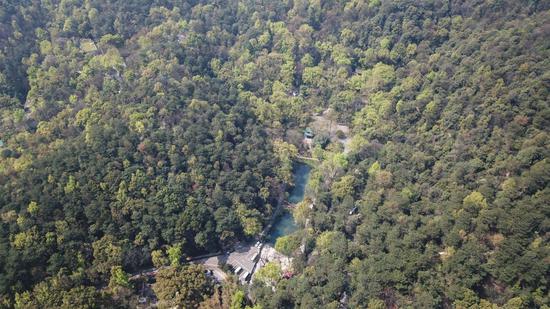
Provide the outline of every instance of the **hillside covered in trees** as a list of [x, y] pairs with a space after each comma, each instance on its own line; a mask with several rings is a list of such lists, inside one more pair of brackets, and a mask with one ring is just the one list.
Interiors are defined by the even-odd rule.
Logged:
[[[545, 308], [549, 307], [550, 249], [550, 3], [545, 1], [330, 0], [161, 0], [147, 1], [49, 0], [0, 0], [0, 308], [60, 308], [135, 307], [140, 284], [129, 280], [131, 273], [152, 266], [162, 266], [153, 287], [161, 307], [204, 308], [435, 308]], [[200, 267], [180, 265], [184, 258], [228, 249], [236, 242], [256, 238], [269, 222], [286, 185], [292, 185], [292, 160], [298, 151], [315, 159], [305, 199], [292, 212], [301, 229], [283, 239], [285, 254], [293, 257], [294, 276], [284, 277], [275, 270], [245, 288], [230, 281], [216, 288]], [[347, 150], [328, 132], [319, 132], [310, 151], [302, 145], [302, 130], [323, 110], [331, 122], [350, 126]]]

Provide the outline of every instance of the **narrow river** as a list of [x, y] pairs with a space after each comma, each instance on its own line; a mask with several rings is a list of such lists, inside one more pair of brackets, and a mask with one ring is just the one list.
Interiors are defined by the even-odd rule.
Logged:
[[[301, 202], [304, 198], [305, 190], [309, 177], [311, 168], [307, 164], [301, 163], [296, 163], [293, 170], [294, 186], [290, 193], [288, 200], [289, 203], [294, 204]], [[268, 236], [268, 243], [274, 244], [277, 238], [290, 234], [297, 230], [298, 228], [290, 211], [285, 209], [276, 220]]]

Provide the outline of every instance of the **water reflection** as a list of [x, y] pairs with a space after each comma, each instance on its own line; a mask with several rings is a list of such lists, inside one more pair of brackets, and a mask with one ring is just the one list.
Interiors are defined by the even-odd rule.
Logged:
[[[289, 203], [294, 204], [301, 202], [304, 198], [305, 190], [308, 181], [311, 168], [307, 165], [302, 163], [297, 163], [294, 167], [293, 173], [294, 181], [294, 186], [288, 198]], [[283, 236], [290, 234], [297, 230], [298, 228], [290, 211], [285, 210], [275, 222], [269, 234], [268, 238], [270, 243], [274, 244], [277, 238]]]

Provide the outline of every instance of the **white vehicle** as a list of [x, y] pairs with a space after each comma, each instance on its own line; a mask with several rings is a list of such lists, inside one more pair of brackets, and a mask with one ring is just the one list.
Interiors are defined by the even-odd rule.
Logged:
[[235, 274], [239, 274], [241, 272], [242, 268], [243, 267], [237, 267], [234, 272]]
[[258, 253], [256, 253], [252, 256], [251, 261], [253, 261], [254, 262], [257, 258], [258, 257]]

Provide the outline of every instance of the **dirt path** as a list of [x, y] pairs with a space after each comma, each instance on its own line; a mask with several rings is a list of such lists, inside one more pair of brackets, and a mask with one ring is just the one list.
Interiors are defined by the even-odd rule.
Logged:
[[[315, 132], [316, 135], [320, 132], [324, 132], [328, 133], [332, 141], [338, 141], [343, 144], [344, 148], [344, 153], [349, 153], [351, 140], [349, 136], [350, 134], [350, 130], [349, 126], [337, 123], [335, 120], [330, 120], [330, 112], [328, 109], [319, 115], [312, 116], [313, 121], [309, 125]], [[338, 138], [335, 133], [339, 131], [345, 133], [345, 138]]]

